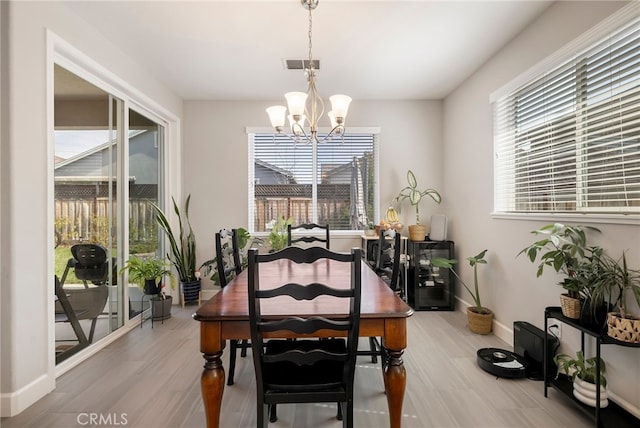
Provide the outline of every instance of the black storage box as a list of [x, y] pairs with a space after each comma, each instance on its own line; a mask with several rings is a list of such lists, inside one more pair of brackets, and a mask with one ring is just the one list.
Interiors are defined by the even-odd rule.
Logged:
[[[527, 362], [527, 371], [526, 376], [531, 379], [539, 380], [543, 380], [544, 342], [545, 335], [542, 330], [527, 322], [523, 321], [514, 321], [514, 352], [518, 355], [524, 358]], [[548, 354], [548, 366], [547, 379], [551, 379], [555, 377], [557, 369], [555, 364], [553, 358], [559, 346], [559, 340], [554, 336], [547, 333], [546, 335]]]

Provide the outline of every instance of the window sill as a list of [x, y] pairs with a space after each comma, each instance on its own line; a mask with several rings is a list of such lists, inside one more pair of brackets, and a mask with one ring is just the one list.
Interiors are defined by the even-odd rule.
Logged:
[[549, 213], [513, 213], [493, 212], [489, 215], [494, 219], [501, 220], [517, 220], [536, 221], [559, 222], [584, 223], [605, 224], [636, 225], [640, 225], [640, 214], [617, 215], [609, 214], [589, 214]]

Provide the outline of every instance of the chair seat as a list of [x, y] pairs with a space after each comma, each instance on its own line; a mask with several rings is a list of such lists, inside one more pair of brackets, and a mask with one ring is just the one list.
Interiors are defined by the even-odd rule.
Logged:
[[[343, 390], [342, 386], [344, 361], [333, 361], [323, 360], [311, 366], [299, 366], [289, 361], [269, 363], [265, 363], [265, 385], [268, 391], [312, 391]], [[317, 349], [332, 353], [346, 353], [346, 340], [339, 338], [332, 338], [324, 340], [271, 340], [266, 343], [265, 355], [275, 355], [294, 350], [299, 350], [307, 352]]]

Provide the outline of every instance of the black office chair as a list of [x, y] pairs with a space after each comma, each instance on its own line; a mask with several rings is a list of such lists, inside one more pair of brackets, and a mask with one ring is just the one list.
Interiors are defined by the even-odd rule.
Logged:
[[[259, 254], [257, 249], [250, 249], [248, 257], [248, 296], [252, 349], [256, 376], [257, 404], [257, 426], [266, 427], [270, 407], [271, 413], [269, 420], [273, 422], [277, 421], [276, 408], [277, 403], [301, 403], [338, 402], [338, 419], [342, 419], [344, 427], [353, 427], [353, 385], [355, 372], [360, 316], [361, 286], [361, 250], [357, 248], [351, 250], [350, 254], [333, 252], [321, 247], [306, 248], [288, 247], [278, 252], [269, 254]], [[338, 287], [328, 284], [312, 283], [308, 284], [292, 283], [283, 284], [275, 288], [260, 289], [260, 265], [286, 258], [296, 263], [312, 263], [317, 260], [328, 259], [351, 264], [351, 282]], [[272, 313], [265, 317], [261, 316], [263, 301], [272, 298], [286, 299], [287, 308], [308, 304], [299, 300], [310, 301], [317, 299], [349, 299], [349, 313], [335, 318], [313, 317], [305, 319], [291, 315], [276, 316]], [[295, 340], [271, 339], [266, 343], [263, 335], [276, 331], [289, 332], [293, 335], [312, 335], [321, 330], [326, 339], [301, 339]], [[346, 334], [346, 339], [337, 337]]]
[[[401, 273], [401, 237], [400, 233], [395, 233], [393, 240], [386, 239], [385, 232], [381, 229], [377, 243], [372, 247], [374, 251], [374, 258], [372, 262], [372, 267], [378, 276], [396, 293], [400, 293], [402, 288], [400, 285]], [[369, 337], [369, 350], [358, 351], [358, 355], [363, 356], [371, 356], [371, 363], [377, 363], [377, 357], [380, 356], [384, 368], [386, 360], [386, 356], [377, 337]]]
[[[287, 226], [288, 242], [288, 246], [291, 246], [297, 243], [303, 243], [317, 245], [316, 243], [322, 244], [326, 249], [330, 249], [330, 229], [329, 224], [324, 225], [320, 225], [313, 223], [306, 224], [302, 224], [295, 226], [289, 225]], [[321, 231], [324, 230], [324, 238], [317, 235], [309, 235], [313, 230], [317, 230]], [[296, 233], [306, 233], [307, 235], [301, 236], [297, 236]]]
[[[219, 281], [221, 288], [224, 288], [230, 280], [240, 273], [242, 269], [236, 229], [222, 229], [215, 234], [216, 258], [216, 263]], [[246, 357], [247, 349], [250, 346], [247, 340], [242, 340], [239, 344], [239, 340], [230, 340], [230, 354], [229, 373], [227, 381], [227, 385], [233, 385], [237, 354], [237, 349], [241, 347], [241, 356]]]
[[[98, 317], [104, 312], [109, 296], [107, 285], [109, 281], [109, 266], [107, 249], [97, 244], [77, 244], [71, 247], [72, 257], [68, 261], [61, 279], [56, 286], [56, 295], [58, 300], [55, 307], [56, 322], [71, 322], [80, 343], [90, 344], [93, 340]], [[85, 341], [78, 333], [73, 321], [75, 317], [75, 321], [84, 320], [92, 320], [89, 334]], [[77, 279], [81, 280], [84, 286], [83, 288], [73, 288], [65, 287], [66, 280], [72, 268]], [[69, 308], [64, 308], [67, 303]]]

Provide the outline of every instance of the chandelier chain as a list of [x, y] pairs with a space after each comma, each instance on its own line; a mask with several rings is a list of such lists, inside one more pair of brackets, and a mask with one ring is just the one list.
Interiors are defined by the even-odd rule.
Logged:
[[[318, 120], [324, 115], [324, 101], [318, 94], [316, 87], [316, 73], [312, 50], [312, 10], [317, 7], [319, 0], [300, 0], [303, 7], [307, 8], [308, 12], [308, 64], [303, 68], [307, 78], [308, 88], [306, 94], [302, 92], [289, 92], [285, 94], [291, 114], [288, 117], [290, 122], [291, 138], [296, 142], [301, 140], [306, 143], [319, 143], [332, 139], [334, 135], [341, 135], [344, 139], [344, 122], [351, 99], [348, 95], [334, 95], [330, 97], [332, 109], [328, 114], [332, 128], [327, 135], [320, 139], [318, 137]], [[277, 133], [282, 133], [287, 118], [286, 113], [287, 108], [283, 106], [272, 106], [266, 109], [272, 124]], [[309, 133], [305, 132], [304, 125], [306, 119], [309, 124]]]
[[313, 8], [309, 7], [309, 21], [308, 32], [309, 48], [308, 52], [309, 58], [309, 63], [308, 67], [311, 69], [314, 69], [314, 66], [312, 56], [312, 9]]

